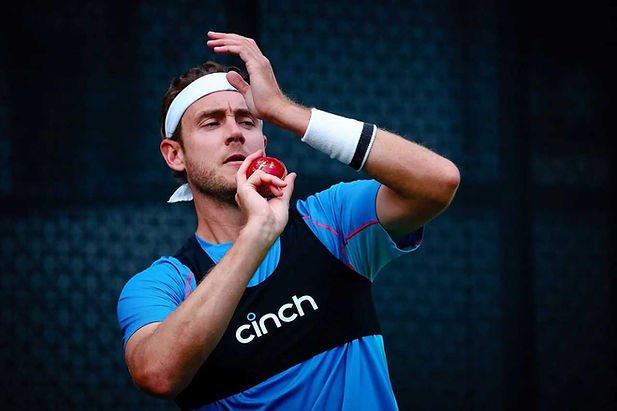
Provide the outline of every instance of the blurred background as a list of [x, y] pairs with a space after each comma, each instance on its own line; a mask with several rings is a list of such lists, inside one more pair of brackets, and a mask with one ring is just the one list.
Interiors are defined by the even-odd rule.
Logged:
[[[44, 2], [24, 0], [3, 10], [0, 83], [0, 408], [14, 410], [173, 410], [173, 404], [146, 396], [133, 386], [123, 361], [121, 338], [116, 319], [116, 300], [125, 281], [161, 255], [171, 254], [196, 227], [190, 204], [167, 205], [166, 201], [177, 185], [159, 154], [159, 100], [173, 77], [208, 58], [231, 64], [236, 60], [213, 55], [203, 44], [207, 30], [232, 31], [254, 37], [272, 63], [281, 87], [290, 97], [306, 105], [379, 124], [450, 158], [461, 170], [462, 184], [449, 210], [427, 225], [425, 242], [417, 252], [388, 266], [376, 281], [374, 290], [383, 328], [391, 376], [401, 410], [617, 410], [616, 265], [614, 106], [615, 2], [499, 1], [307, 1], [303, 2], [186, 0], [137, 2], [92, 0]], [[266, 125], [270, 154], [281, 157], [299, 176], [295, 196], [301, 197], [339, 181], [366, 177], [299, 143], [293, 134]]]

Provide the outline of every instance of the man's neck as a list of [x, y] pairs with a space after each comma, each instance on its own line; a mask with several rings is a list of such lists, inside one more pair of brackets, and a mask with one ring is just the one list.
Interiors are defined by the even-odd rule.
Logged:
[[198, 236], [209, 243], [218, 244], [235, 241], [246, 222], [246, 217], [237, 205], [233, 205], [219, 201], [201, 194], [194, 195], [194, 203], [198, 221], [197, 232]]

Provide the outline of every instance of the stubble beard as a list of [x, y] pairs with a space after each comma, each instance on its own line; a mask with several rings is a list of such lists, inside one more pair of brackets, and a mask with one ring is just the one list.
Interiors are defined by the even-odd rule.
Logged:
[[187, 177], [191, 175], [190, 180], [194, 188], [200, 193], [218, 202], [235, 207], [238, 207], [235, 199], [236, 189], [235, 180], [231, 183], [223, 178], [222, 176], [216, 174], [214, 170], [210, 169], [201, 169], [194, 165], [187, 163]]

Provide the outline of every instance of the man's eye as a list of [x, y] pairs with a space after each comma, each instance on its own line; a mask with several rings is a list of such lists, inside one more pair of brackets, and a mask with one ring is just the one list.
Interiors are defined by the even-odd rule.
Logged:
[[208, 127], [214, 127], [219, 125], [219, 122], [215, 121], [211, 121], [204, 123], [203, 126]]
[[250, 127], [255, 125], [255, 123], [251, 120], [245, 120], [241, 122], [243, 125], [248, 126]]

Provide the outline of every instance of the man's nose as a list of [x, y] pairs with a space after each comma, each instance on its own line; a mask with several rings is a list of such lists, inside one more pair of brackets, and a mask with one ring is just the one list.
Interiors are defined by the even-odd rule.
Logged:
[[226, 132], [227, 136], [225, 140], [226, 145], [233, 143], [239, 143], [244, 144], [245, 140], [244, 135], [243, 137], [242, 131], [238, 125], [235, 121], [228, 121], [228, 126]]

